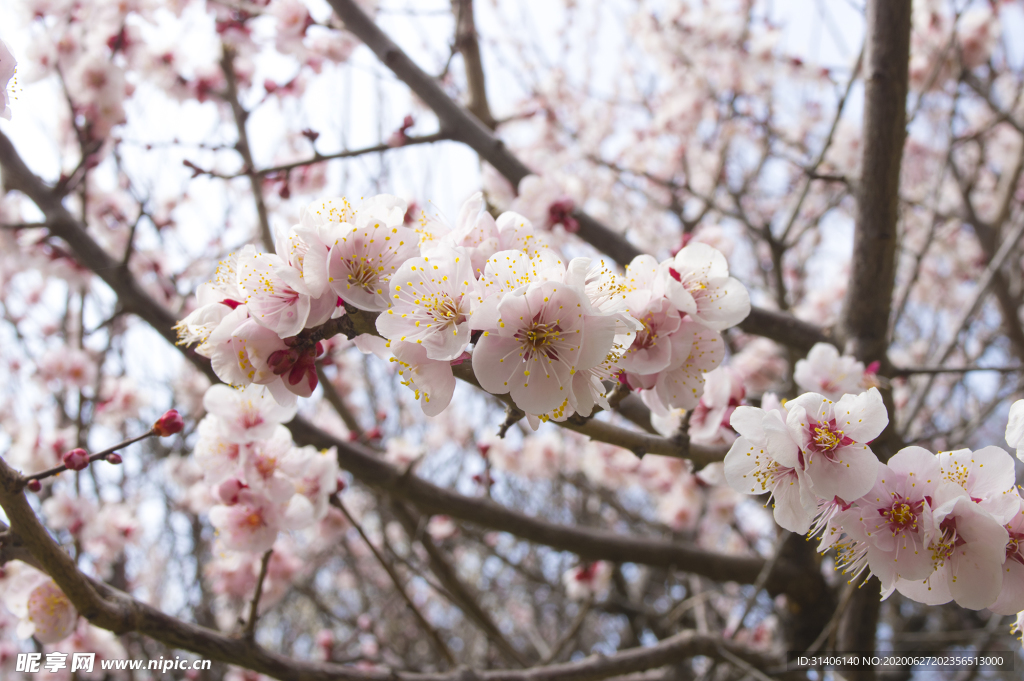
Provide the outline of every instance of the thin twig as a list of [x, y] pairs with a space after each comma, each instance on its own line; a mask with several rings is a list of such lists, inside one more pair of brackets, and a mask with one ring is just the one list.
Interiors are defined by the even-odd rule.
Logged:
[[[110, 454], [141, 440], [156, 435], [155, 429], [131, 439], [125, 441], [94, 454], [90, 455], [88, 458], [89, 463], [104, 459]], [[69, 469], [63, 464], [41, 472], [26, 476], [21, 476], [19, 483], [19, 490], [33, 480], [40, 480], [57, 475]]]
[[1024, 366], [983, 367], [979, 366], [971, 366], [967, 367], [906, 367], [893, 369], [887, 373], [891, 377], [901, 377], [913, 375], [932, 374], [983, 372], [1012, 373], [1024, 372]]
[[782, 551], [783, 545], [788, 539], [791, 533], [785, 530], [781, 530], [774, 546], [772, 555], [768, 558], [753, 585], [753, 590], [746, 600], [742, 612], [733, 629], [725, 634], [725, 639], [732, 639], [742, 627], [754, 604], [758, 595], [767, 582], [768, 578]]
[[428, 635], [435, 648], [447, 661], [454, 668], [458, 663], [445, 642], [437, 631], [425, 618], [405, 590], [397, 574], [365, 533], [361, 526], [350, 513], [336, 494], [331, 499], [331, 504], [340, 510], [349, 522], [356, 530], [390, 578], [396, 590], [414, 615], [421, 627]]
[[[961, 331], [965, 329], [970, 319], [975, 313], [987, 294], [996, 276], [1017, 245], [1024, 233], [1024, 219], [1003, 242], [979, 280], [971, 301], [964, 308], [956, 323], [951, 326], [954, 330], [940, 349], [933, 357], [933, 364], [939, 365], [946, 360], [956, 347]], [[910, 426], [923, 404], [934, 381], [934, 374], [931, 374], [925, 383], [915, 394], [906, 412], [901, 428], [901, 434], [905, 436]]]
[[260, 570], [256, 584], [254, 594], [250, 604], [249, 615], [245, 625], [244, 636], [246, 640], [253, 641], [255, 638], [255, 629], [258, 618], [258, 610], [263, 590], [263, 586], [268, 570], [269, 561], [273, 553], [273, 548], [266, 551], [262, 556]]

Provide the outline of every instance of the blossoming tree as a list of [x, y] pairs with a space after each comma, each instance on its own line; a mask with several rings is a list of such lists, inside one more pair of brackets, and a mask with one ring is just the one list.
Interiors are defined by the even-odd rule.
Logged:
[[[695, 2], [421, 3], [291, 0], [17, 0], [0, 21], [0, 271], [4, 388], [0, 397], [0, 673], [4, 678], [137, 679], [122, 667], [73, 670], [64, 659], [75, 651], [115, 660], [211, 659], [213, 668], [169, 672], [186, 679], [519, 680], [822, 678], [822, 671], [788, 664], [786, 653], [906, 651], [1020, 654], [1009, 630], [1024, 628], [1024, 507], [1013, 453], [1024, 460], [1022, 218], [1024, 57], [1019, 50], [1022, 3], [877, 0], [825, 3]], [[871, 665], [841, 672], [845, 678], [874, 679]], [[28, 652], [46, 659], [40, 672], [27, 666]]]

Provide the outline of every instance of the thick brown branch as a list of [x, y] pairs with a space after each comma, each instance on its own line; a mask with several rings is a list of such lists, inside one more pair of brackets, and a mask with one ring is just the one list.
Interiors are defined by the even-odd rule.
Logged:
[[910, 0], [870, 0], [867, 11], [868, 31], [865, 53], [865, 108], [862, 138], [863, 142], [862, 170], [858, 186], [857, 209], [852, 267], [843, 312], [842, 325], [847, 342], [847, 351], [863, 361], [881, 360], [885, 358], [895, 276], [898, 205], [900, 173], [906, 131], [911, 5]]
[[[867, 31], [865, 48], [865, 95], [861, 176], [858, 182], [853, 258], [841, 324], [846, 342], [846, 352], [865, 362], [886, 361], [895, 280], [900, 174], [906, 130], [911, 20], [911, 0], [869, 0], [867, 6]], [[840, 650], [874, 650], [879, 601], [872, 590], [856, 595], [848, 617], [840, 627]], [[883, 459], [888, 459], [899, 447], [894, 424], [890, 425], [879, 439], [876, 450]], [[873, 672], [853, 671], [851, 679], [872, 679]], [[890, 413], [894, 413], [891, 391], [885, 390], [883, 397]]]

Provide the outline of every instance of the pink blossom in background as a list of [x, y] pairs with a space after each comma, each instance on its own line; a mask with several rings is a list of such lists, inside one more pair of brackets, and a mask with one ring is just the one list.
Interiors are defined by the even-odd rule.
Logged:
[[16, 69], [17, 63], [6, 44], [0, 39], [0, 116], [11, 121], [12, 113], [10, 106], [10, 82], [14, 77]]

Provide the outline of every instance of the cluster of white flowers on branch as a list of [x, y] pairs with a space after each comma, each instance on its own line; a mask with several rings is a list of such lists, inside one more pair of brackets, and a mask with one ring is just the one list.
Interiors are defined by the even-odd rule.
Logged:
[[413, 220], [400, 198], [379, 194], [356, 207], [342, 198], [307, 205], [298, 224], [276, 236], [276, 254], [263, 254], [250, 245], [220, 263], [215, 279], [199, 289], [199, 307], [177, 325], [181, 343], [195, 343], [222, 380], [235, 386], [264, 385], [282, 406], [294, 404], [295, 396], [309, 396], [317, 385], [315, 359], [322, 351], [320, 326], [345, 314], [345, 305], [375, 315], [378, 338], [368, 333], [357, 339], [361, 347], [397, 364], [403, 384], [414, 390], [426, 415], [437, 415], [449, 405], [456, 384], [451, 365], [466, 360], [473, 343], [472, 366], [479, 385], [495, 395], [508, 394], [534, 427], [542, 420], [562, 421], [575, 414], [589, 416], [597, 405], [608, 409], [608, 392], [618, 381], [642, 390], [643, 398], [656, 413], [695, 408], [703, 392], [705, 374], [723, 362], [725, 349], [720, 332], [744, 320], [751, 307], [746, 289], [730, 275], [724, 255], [706, 244], [693, 243], [661, 263], [649, 255], [637, 256], [620, 275], [602, 260], [579, 257], [565, 263], [522, 216], [509, 211], [493, 219], [480, 193], [465, 202], [454, 228], [423, 213]]
[[202, 473], [205, 494], [191, 493], [210, 503], [192, 504], [207, 512], [225, 549], [246, 552], [261, 552], [272, 548], [280, 530], [298, 530], [310, 527], [327, 516], [330, 496], [340, 488], [336, 451], [294, 446], [290, 432], [281, 424], [295, 416], [295, 409], [280, 406], [255, 384], [239, 391], [223, 385], [214, 385], [208, 389], [203, 401], [208, 414], [199, 424], [194, 459]]
[[[796, 533], [822, 534], [819, 552], [835, 548], [837, 565], [856, 579], [868, 571], [881, 581], [883, 600], [895, 590], [914, 600], [933, 606], [954, 600], [963, 607], [1009, 615], [1024, 610], [1024, 501], [1017, 491], [1013, 458], [998, 446], [934, 453], [918, 446], [905, 447], [883, 465], [867, 445], [883, 432], [889, 421], [878, 389], [873, 388], [858, 395], [846, 394], [836, 402], [818, 393], [809, 393], [770, 408], [738, 407], [730, 420], [740, 435], [725, 458], [725, 475], [732, 489], [748, 494], [771, 494], [777, 523]], [[1024, 400], [1014, 404], [1006, 436], [1010, 445], [1018, 448], [1024, 439]]]

